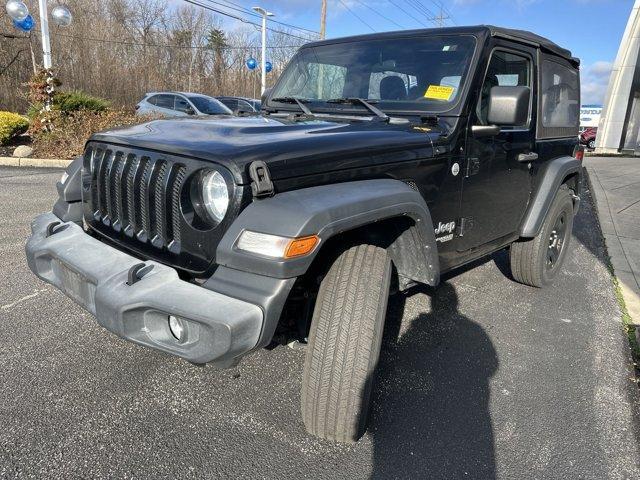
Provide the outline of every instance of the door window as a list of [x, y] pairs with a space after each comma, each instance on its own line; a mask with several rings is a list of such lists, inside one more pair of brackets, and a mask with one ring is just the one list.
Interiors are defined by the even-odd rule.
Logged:
[[175, 110], [185, 113], [189, 113], [193, 111], [192, 107], [186, 99], [176, 96], [175, 99]]
[[[531, 88], [531, 60], [527, 57], [509, 52], [497, 50], [493, 53], [483, 85], [480, 99], [477, 110], [477, 114], [480, 124], [487, 125], [488, 110], [489, 104], [489, 97], [491, 90], [494, 86], [525, 86]], [[521, 128], [527, 125], [523, 125], [515, 128]]]
[[580, 104], [579, 100], [580, 96], [577, 72], [552, 61], [545, 60], [542, 64], [541, 89], [542, 101], [542, 126], [546, 128], [576, 128], [579, 122]]
[[225, 101], [223, 102], [227, 107], [233, 111], [237, 110], [238, 106], [238, 101], [234, 99], [225, 99]]
[[174, 108], [174, 95], [168, 95], [164, 94], [162, 95], [158, 95], [155, 97], [156, 101], [155, 105], [161, 108], [164, 108], [173, 110]]

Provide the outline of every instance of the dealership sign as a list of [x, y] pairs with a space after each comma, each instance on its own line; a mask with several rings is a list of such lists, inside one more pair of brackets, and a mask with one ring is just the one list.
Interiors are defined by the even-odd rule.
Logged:
[[600, 105], [583, 105], [580, 110], [580, 125], [582, 128], [591, 127], [598, 127], [599, 122], [603, 107]]

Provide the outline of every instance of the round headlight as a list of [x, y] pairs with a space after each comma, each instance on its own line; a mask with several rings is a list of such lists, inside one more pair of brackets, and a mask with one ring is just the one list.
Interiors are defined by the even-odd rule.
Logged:
[[225, 217], [229, 204], [229, 192], [227, 184], [222, 174], [217, 171], [211, 171], [204, 176], [203, 181], [203, 193], [202, 198], [204, 206], [211, 219], [217, 222], [221, 222]]

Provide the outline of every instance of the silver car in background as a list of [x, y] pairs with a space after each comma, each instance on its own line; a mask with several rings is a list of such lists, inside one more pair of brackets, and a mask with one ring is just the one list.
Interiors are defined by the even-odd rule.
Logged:
[[232, 111], [222, 103], [214, 98], [200, 94], [180, 92], [149, 92], [136, 106], [136, 114], [141, 115], [159, 115], [173, 117], [208, 115], [233, 115]]

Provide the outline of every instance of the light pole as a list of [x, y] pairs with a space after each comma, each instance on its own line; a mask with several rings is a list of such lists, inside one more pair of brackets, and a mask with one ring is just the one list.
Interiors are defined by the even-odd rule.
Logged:
[[262, 24], [261, 47], [261, 94], [263, 94], [266, 88], [266, 30], [267, 18], [275, 15], [260, 7], [252, 7], [254, 11], [262, 15]]
[[[6, 10], [9, 15], [14, 21], [14, 25], [21, 30], [28, 32], [33, 28], [34, 22], [27, 7], [22, 0], [8, 0], [6, 3]], [[43, 66], [45, 70], [50, 70], [52, 66], [52, 62], [50, 40], [48, 16], [48, 7], [47, 0], [38, 0], [41, 28], [43, 56]], [[63, 5], [58, 5], [52, 9], [51, 15], [54, 23], [60, 27], [66, 27], [70, 25], [72, 21], [72, 17], [71, 13], [67, 7]]]
[[43, 56], [43, 66], [45, 70], [50, 70], [52, 67], [52, 61], [49, 30], [47, 0], [39, 0], [39, 9], [41, 29], [42, 40]]
[[[49, 14], [48, 9], [47, 0], [38, 0], [40, 17], [43, 55], [43, 65], [45, 73], [45, 79], [46, 85], [45, 90], [46, 96], [41, 114], [43, 114], [43, 123], [47, 125], [46, 113], [51, 109], [52, 102], [55, 85], [55, 81], [52, 70], [52, 61], [48, 17]], [[6, 11], [12, 19], [16, 28], [29, 33], [34, 26], [34, 21], [27, 7], [22, 0], [7, 0], [5, 7]], [[55, 24], [60, 27], [66, 27], [70, 25], [72, 21], [72, 14], [66, 6], [62, 5], [55, 6], [51, 13], [52, 19]]]

